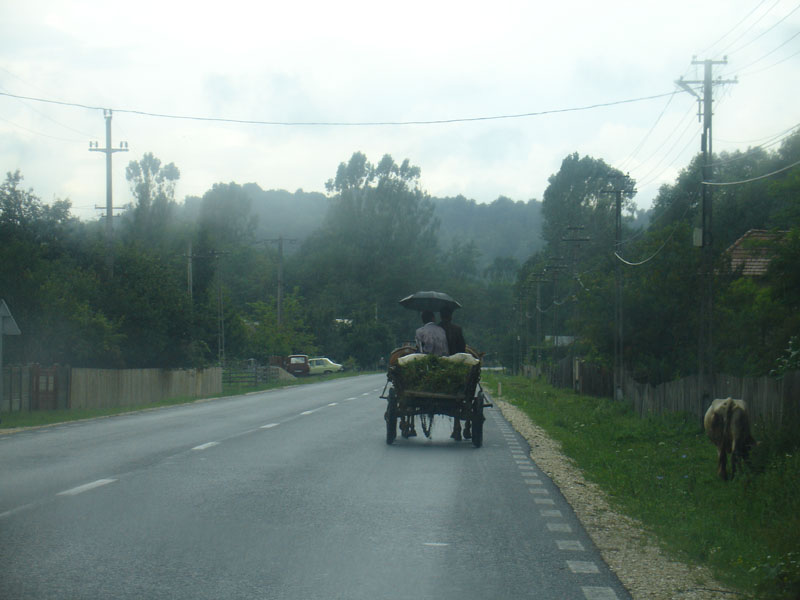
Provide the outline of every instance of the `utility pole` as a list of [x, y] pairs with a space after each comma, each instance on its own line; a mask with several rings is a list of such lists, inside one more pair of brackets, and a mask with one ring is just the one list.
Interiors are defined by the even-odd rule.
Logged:
[[[569, 243], [570, 247], [570, 262], [569, 266], [570, 272], [570, 276], [573, 280], [577, 279], [576, 270], [576, 255], [581, 243], [590, 241], [589, 237], [580, 235], [586, 228], [582, 225], [567, 227], [568, 236], [562, 237], [561, 241]], [[580, 305], [577, 301], [577, 289], [574, 296], [575, 300], [574, 315], [575, 322], [579, 322], [580, 312]], [[575, 369], [575, 340], [573, 336], [573, 340], [570, 346], [571, 368]], [[573, 372], [573, 385], [577, 377], [577, 373]]]
[[703, 84], [702, 113], [697, 116], [703, 118], [703, 132], [701, 138], [701, 148], [703, 156], [702, 179], [702, 197], [701, 234], [698, 241], [701, 248], [700, 321], [698, 352], [698, 367], [704, 401], [709, 402], [713, 393], [713, 263], [712, 206], [712, 187], [706, 184], [713, 180], [712, 120], [713, 112], [713, 85], [737, 83], [737, 79], [731, 80], [713, 79], [712, 73], [714, 65], [727, 65], [727, 56], [720, 61], [707, 59], [701, 61], [693, 58], [692, 65], [704, 65], [704, 77], [702, 81], [688, 81], [681, 79], [675, 83], [696, 97], [700, 104], [700, 96], [688, 85], [695, 84]]
[[192, 242], [191, 237], [188, 241], [187, 252], [186, 256], [187, 260], [187, 289], [190, 307], [190, 309], [193, 305], [193, 266], [192, 262], [193, 258], [192, 249]]
[[110, 277], [113, 277], [113, 211], [112, 188], [112, 154], [115, 152], [128, 152], [128, 142], [120, 142], [120, 148], [111, 148], [111, 127], [112, 111], [104, 109], [105, 126], [106, 134], [106, 144], [105, 148], [98, 147], [98, 141], [90, 142], [89, 150], [92, 151], [102, 152], [106, 154], [106, 218], [105, 226], [106, 230], [106, 245], [107, 249], [106, 256], [107, 264]]
[[[278, 268], [277, 273], [278, 277], [277, 296], [277, 326], [280, 330], [283, 320], [282, 312], [283, 302], [283, 289], [284, 285], [283, 278], [283, 247], [284, 241], [291, 243], [297, 242], [297, 239], [286, 239], [281, 236], [279, 238], [273, 239], [261, 240], [264, 242], [273, 243], [277, 243], [278, 247]], [[377, 305], [376, 307], [376, 319], [377, 317]]]
[[622, 266], [618, 256], [621, 250], [622, 240], [622, 200], [623, 194], [631, 198], [636, 192], [630, 184], [630, 178], [627, 174], [620, 177], [625, 182], [621, 185], [601, 193], [615, 194], [615, 242], [614, 247], [615, 259], [615, 267], [614, 348], [614, 399], [621, 401], [624, 397], [623, 381], [624, 377], [624, 358], [623, 297], [623, 287]]
[[567, 267], [560, 262], [564, 259], [561, 257], [553, 257], [550, 259], [554, 262], [545, 266], [545, 272], [552, 272], [553, 293], [552, 299], [553, 317], [553, 342], [554, 352], [553, 356], [555, 357], [555, 350], [558, 346], [558, 308], [559, 304], [557, 299], [558, 289], [558, 275], [560, 271], [565, 270]]
[[541, 298], [541, 284], [548, 282], [543, 271], [531, 275], [533, 283], [536, 283], [536, 340], [535, 344], [536, 350], [536, 361], [537, 371], [541, 369], [542, 353], [542, 346], [543, 342], [542, 335], [542, 319]]

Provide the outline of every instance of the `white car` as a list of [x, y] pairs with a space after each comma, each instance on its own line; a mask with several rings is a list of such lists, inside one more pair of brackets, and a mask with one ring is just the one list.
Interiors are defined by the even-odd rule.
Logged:
[[320, 357], [316, 358], [311, 358], [308, 360], [309, 366], [309, 375], [320, 374], [326, 374], [343, 371], [344, 369], [343, 365], [336, 363], [325, 357]]

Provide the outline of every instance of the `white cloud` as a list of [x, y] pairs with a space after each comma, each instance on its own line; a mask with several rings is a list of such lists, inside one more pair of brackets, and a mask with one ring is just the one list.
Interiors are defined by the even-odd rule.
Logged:
[[[800, 123], [796, 56], [767, 71], [758, 71], [800, 50], [800, 38], [761, 60], [800, 29], [800, 13], [768, 30], [795, 7], [790, 0], [754, 7], [745, 0], [653, 3], [628, 0], [605, 3], [571, 0], [555, 3], [501, 0], [491, 3], [412, 0], [401, 5], [350, 0], [336, 3], [228, 1], [224, 5], [146, 0], [127, 5], [89, 0], [65, 3], [54, 0], [35, 0], [0, 9], [0, 91], [114, 108], [174, 114], [274, 121], [407, 121], [501, 115], [577, 107], [670, 92], [677, 77], [700, 78], [691, 56], [718, 58], [728, 52], [730, 64], [714, 71], [725, 77], [750, 64], [716, 105], [714, 134], [722, 139], [751, 140]], [[353, 152], [363, 151], [375, 162], [385, 153], [421, 166], [423, 186], [435, 195], [458, 194], [488, 202], [503, 194], [517, 200], [541, 199], [549, 177], [571, 151], [622, 164], [643, 184], [638, 202], [649, 204], [658, 186], [684, 166], [700, 146], [690, 122], [695, 119], [689, 97], [681, 94], [665, 110], [666, 98], [586, 111], [474, 123], [402, 127], [266, 126], [167, 120], [115, 111], [112, 141], [127, 140], [132, 151], [115, 155], [114, 189], [121, 205], [129, 198], [123, 165], [149, 151], [181, 168], [178, 194], [202, 195], [214, 182], [256, 182], [264, 188], [319, 190]], [[105, 203], [104, 161], [86, 149], [90, 139], [104, 140], [103, 113], [0, 97], [0, 161], [5, 170], [21, 169], [28, 185], [44, 199], [69, 196], [78, 207]], [[90, 207], [79, 213], [85, 219], [97, 215]], [[720, 141], [714, 149], [734, 148]]]

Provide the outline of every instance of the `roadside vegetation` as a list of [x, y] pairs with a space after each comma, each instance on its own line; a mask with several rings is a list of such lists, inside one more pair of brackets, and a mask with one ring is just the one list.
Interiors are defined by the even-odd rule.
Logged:
[[744, 597], [774, 600], [795, 600], [800, 598], [800, 454], [795, 427], [771, 433], [755, 428], [754, 435], [760, 443], [754, 450], [750, 462], [733, 481], [723, 482], [716, 476], [716, 452], [697, 418], [683, 413], [642, 420], [623, 403], [579, 395], [525, 378], [490, 374], [484, 377], [487, 389], [496, 389], [500, 381], [504, 399], [521, 409], [563, 447], [563, 452], [582, 470], [587, 478], [601, 486], [616, 509], [641, 521], [669, 552], [686, 561], [709, 566], [719, 580], [741, 591]]

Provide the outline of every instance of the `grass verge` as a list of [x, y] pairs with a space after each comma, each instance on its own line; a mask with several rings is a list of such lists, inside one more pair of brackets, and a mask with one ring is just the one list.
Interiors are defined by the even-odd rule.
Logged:
[[487, 374], [482, 378], [488, 391], [502, 384], [503, 398], [524, 411], [533, 421], [561, 443], [565, 454], [574, 460], [586, 477], [602, 487], [617, 510], [640, 520], [672, 554], [689, 562], [707, 565], [721, 581], [754, 598], [774, 600], [800, 600], [800, 452], [796, 440], [796, 429], [779, 432], [754, 431], [755, 436], [760, 442], [743, 474], [733, 481], [723, 482], [716, 475], [716, 449], [708, 440], [696, 416], [672, 415], [642, 419], [622, 403], [579, 395], [524, 378]]

